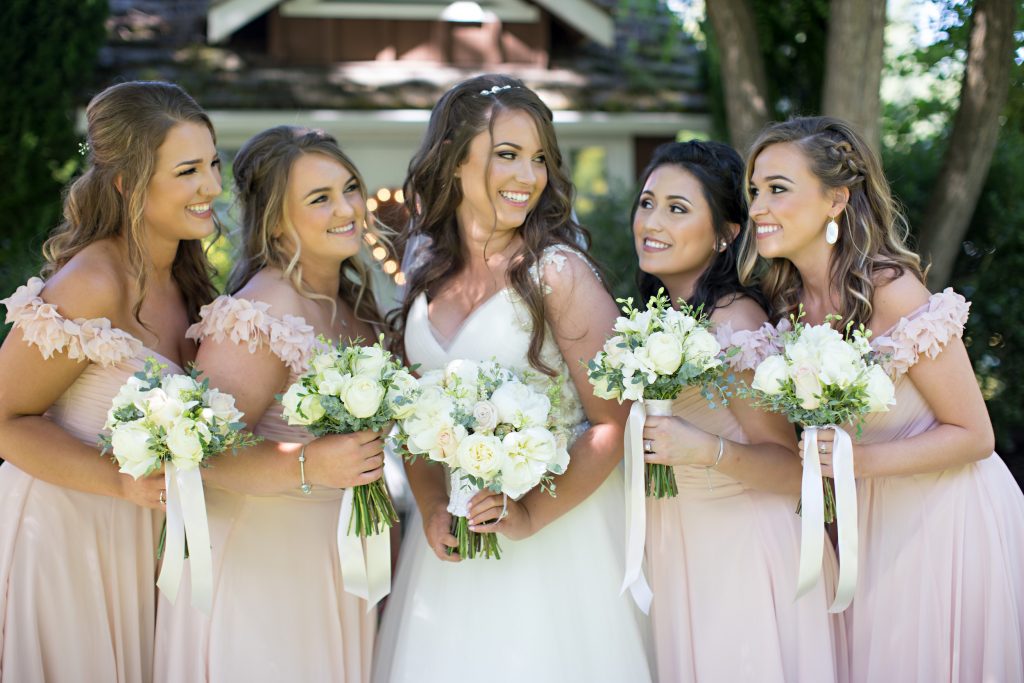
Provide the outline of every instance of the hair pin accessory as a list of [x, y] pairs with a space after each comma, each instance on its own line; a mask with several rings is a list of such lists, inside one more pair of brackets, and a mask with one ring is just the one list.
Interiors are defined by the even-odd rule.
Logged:
[[510, 85], [498, 86], [496, 85], [489, 89], [481, 90], [480, 93], [481, 95], [490, 96], [494, 95], [503, 90], [511, 89], [514, 86]]

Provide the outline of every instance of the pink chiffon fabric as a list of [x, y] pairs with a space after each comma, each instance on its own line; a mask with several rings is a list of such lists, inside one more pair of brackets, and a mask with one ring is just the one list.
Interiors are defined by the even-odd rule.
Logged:
[[[727, 475], [701, 467], [679, 466], [674, 469], [680, 493], [676, 498], [647, 499], [646, 571], [654, 595], [651, 613], [654, 633], [658, 680], [678, 682], [717, 681], [806, 682], [847, 681], [848, 669], [844, 621], [826, 611], [835, 587], [837, 564], [830, 544], [826, 544], [824, 579], [809, 593], [795, 601], [801, 523], [795, 513], [797, 497], [752, 490]], [[739, 443], [751, 443], [728, 407], [711, 408], [697, 388], [686, 389], [673, 404], [673, 413], [706, 431]], [[726, 322], [715, 331], [721, 345], [740, 349], [729, 359], [733, 371], [752, 370], [765, 356], [776, 351], [776, 329], [769, 324], [757, 330], [735, 331]]]
[[[859, 580], [853, 604], [847, 612], [854, 682], [897, 681], [929, 683], [1024, 682], [1024, 496], [1001, 459], [995, 452], [983, 460], [937, 472], [858, 480], [860, 549]], [[900, 441], [937, 427], [938, 421], [906, 372], [922, 357], [935, 358], [952, 339], [961, 337], [970, 304], [948, 288], [873, 342], [874, 348], [888, 357], [888, 368], [896, 378], [896, 404], [890, 412], [871, 415], [864, 425], [861, 443], [888, 444], [893, 458], [900, 458]]]
[[[363, 682], [369, 678], [376, 619], [375, 611], [367, 612], [366, 602], [343, 591], [336, 537], [342, 490], [315, 487], [308, 497], [299, 491], [299, 466], [295, 462], [295, 491], [274, 495], [244, 495], [207, 485], [206, 498], [214, 560], [214, 592], [212, 613], [209, 618], [190, 606], [188, 575], [183, 576], [182, 591], [173, 605], [161, 595], [158, 606], [155, 680], [159, 682], [304, 681]], [[267, 347], [291, 370], [282, 392], [304, 371], [316, 343], [313, 329], [300, 316], [271, 316], [269, 304], [223, 295], [201, 310], [201, 321], [190, 328], [188, 337], [198, 339], [230, 340], [245, 354]], [[252, 431], [270, 441], [306, 443], [313, 438], [304, 428], [288, 426], [282, 415], [282, 406], [275, 400]]]
[[[121, 682], [151, 681], [155, 614], [155, 527], [163, 516], [120, 499], [77, 491], [46, 483], [5, 462], [0, 468], [0, 678], [4, 683], [104, 681]], [[25, 342], [38, 348], [45, 359], [62, 352], [89, 365], [44, 416], [87, 445], [96, 445], [114, 396], [131, 375], [143, 369], [147, 356], [158, 356], [129, 334], [111, 326], [107, 318], [69, 320], [40, 296], [45, 283], [35, 277], [2, 302], [8, 307], [6, 321], [21, 333]], [[172, 373], [181, 369], [162, 357]]]

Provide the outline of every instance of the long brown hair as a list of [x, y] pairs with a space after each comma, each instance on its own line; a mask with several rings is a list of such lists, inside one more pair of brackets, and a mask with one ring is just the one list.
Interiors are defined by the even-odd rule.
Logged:
[[[746, 166], [746, 182], [749, 189], [755, 162], [762, 151], [777, 143], [794, 143], [807, 158], [811, 172], [823, 183], [823, 189], [848, 188], [850, 196], [842, 215], [836, 219], [840, 226], [839, 237], [830, 259], [830, 281], [840, 290], [840, 310], [836, 311], [847, 322], [867, 325], [872, 315], [872, 301], [875, 288], [884, 281], [890, 281], [909, 271], [923, 282], [924, 276], [919, 256], [907, 247], [909, 228], [885, 178], [879, 158], [862, 137], [847, 122], [831, 117], [804, 117], [769, 125], [753, 143]], [[740, 271], [741, 281], [751, 282], [758, 270], [762, 270], [761, 285], [774, 315], [786, 316], [797, 312], [802, 283], [798, 270], [788, 259], [775, 258], [762, 265], [757, 257], [755, 227], [750, 222], [742, 237]]]
[[[278, 268], [288, 277], [296, 291], [309, 299], [327, 299], [334, 308], [334, 300], [312, 292], [303, 284], [300, 260], [301, 249], [298, 237], [287, 214], [287, 187], [289, 175], [295, 161], [305, 154], [319, 154], [338, 162], [349, 171], [359, 184], [359, 191], [364, 201], [368, 198], [366, 186], [356, 166], [341, 149], [336, 139], [323, 131], [283, 125], [258, 133], [245, 143], [234, 158], [233, 169], [237, 200], [241, 210], [241, 252], [229, 278], [228, 291], [235, 294], [258, 272], [267, 267]], [[338, 296], [351, 307], [355, 316], [380, 331], [385, 324], [376, 307], [367, 260], [364, 255], [346, 259], [342, 264]], [[387, 245], [386, 228], [378, 222], [372, 212], [368, 212], [365, 229]], [[291, 254], [274, 234], [280, 229], [289, 235], [296, 248]]]
[[[127, 246], [129, 271], [135, 277], [138, 293], [132, 309], [135, 319], [144, 326], [139, 316], [147, 288], [146, 254], [143, 219], [148, 184], [153, 175], [157, 150], [175, 125], [188, 122], [206, 125], [215, 141], [215, 133], [209, 117], [189, 95], [177, 85], [161, 82], [132, 81], [111, 86], [94, 97], [86, 109], [89, 155], [85, 172], [70, 184], [64, 196], [63, 220], [44, 244], [43, 252], [46, 262], [41, 272], [45, 279], [57, 271], [85, 247], [99, 240], [124, 236]], [[172, 274], [182, 293], [190, 323], [197, 321], [199, 308], [215, 296], [216, 291], [211, 279], [212, 268], [205, 256], [201, 240], [181, 240], [172, 267]], [[115, 185], [120, 177], [121, 191]]]
[[532, 327], [528, 356], [530, 366], [549, 375], [557, 372], [542, 361], [540, 355], [546, 328], [544, 294], [541, 284], [530, 272], [547, 247], [562, 244], [577, 250], [596, 267], [586, 252], [590, 236], [572, 217], [573, 185], [566, 171], [554, 131], [552, 113], [536, 94], [517, 79], [505, 75], [485, 74], [459, 83], [442, 96], [434, 108], [423, 143], [411, 161], [404, 187], [405, 203], [412, 222], [398, 240], [401, 251], [413, 237], [427, 237], [429, 253], [423, 265], [407, 273], [408, 285], [398, 319], [396, 346], [402, 348], [405, 321], [414, 301], [421, 293], [435, 293], [465, 266], [465, 257], [456, 220], [456, 210], [464, 197], [455, 176], [458, 167], [466, 160], [472, 140], [485, 131], [493, 131], [494, 120], [500, 112], [519, 111], [528, 114], [535, 123], [544, 155], [549, 180], [536, 206], [519, 229], [523, 244], [513, 256], [508, 278], [512, 288], [521, 298], [530, 314]]

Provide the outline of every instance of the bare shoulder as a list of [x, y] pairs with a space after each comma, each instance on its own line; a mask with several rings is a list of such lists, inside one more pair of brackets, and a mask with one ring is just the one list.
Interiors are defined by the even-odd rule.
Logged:
[[48, 280], [42, 294], [44, 300], [55, 305], [66, 318], [101, 318], [117, 319], [129, 304], [127, 299], [131, 290], [131, 277], [127, 272], [116, 249], [106, 240], [85, 247]]
[[550, 290], [549, 294], [559, 297], [571, 297], [574, 291], [581, 291], [588, 292], [594, 289], [604, 289], [594, 266], [578, 251], [569, 247], [561, 248], [549, 248], [541, 258], [539, 265], [543, 282]]
[[876, 286], [872, 299], [872, 316], [871, 327], [879, 332], [890, 329], [894, 325], [902, 318], [912, 313], [927, 303], [931, 295], [927, 287], [912, 274], [908, 272], [904, 273], [892, 279], [885, 279]]
[[260, 271], [241, 289], [234, 295], [235, 297], [268, 304], [272, 315], [278, 317], [285, 315], [300, 315], [303, 305], [306, 299], [296, 291], [290, 280], [284, 276], [282, 272], [276, 269], [268, 268]]
[[719, 301], [717, 306], [710, 316], [711, 321], [716, 325], [729, 323], [734, 331], [759, 329], [768, 320], [768, 316], [758, 303], [748, 296], [738, 295], [730, 295]]

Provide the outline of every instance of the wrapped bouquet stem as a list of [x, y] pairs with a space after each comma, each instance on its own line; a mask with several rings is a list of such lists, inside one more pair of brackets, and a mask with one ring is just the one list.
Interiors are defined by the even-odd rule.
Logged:
[[[336, 347], [321, 338], [321, 349], [311, 357], [309, 370], [287, 389], [281, 399], [287, 424], [304, 426], [315, 436], [352, 433], [365, 430], [381, 432], [389, 428], [392, 422], [407, 415], [418, 392], [418, 383], [383, 346], [382, 339], [372, 346], [361, 346], [358, 340], [348, 346]], [[337, 531], [339, 558], [346, 591], [367, 601], [368, 610], [390, 592], [390, 543], [389, 530], [398, 519], [383, 477], [371, 483], [348, 488], [343, 494]]]
[[479, 556], [485, 559], [501, 559], [500, 546], [496, 534], [492, 532], [480, 533], [470, 530], [468, 520], [469, 504], [472, 498], [481, 490], [465, 479], [458, 470], [452, 470], [450, 474], [451, 495], [447, 509], [452, 515], [451, 533], [456, 537], [458, 544], [456, 549], [448, 548], [448, 555], [457, 552], [461, 558], [474, 559]]

